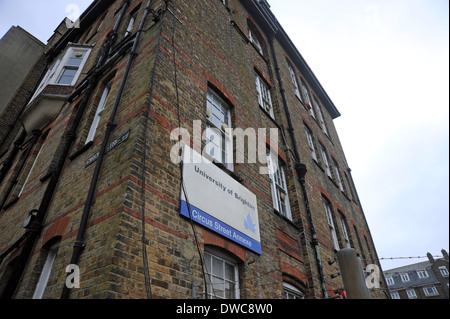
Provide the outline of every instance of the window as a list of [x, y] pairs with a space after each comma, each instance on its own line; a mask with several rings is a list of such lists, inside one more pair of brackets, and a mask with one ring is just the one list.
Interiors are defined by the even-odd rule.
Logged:
[[36, 288], [33, 297], [33, 299], [42, 299], [51, 273], [54, 262], [56, 258], [60, 243], [60, 239], [57, 242], [50, 246], [49, 251], [48, 249], [47, 255], [41, 274]]
[[206, 137], [206, 143], [205, 152], [215, 160], [220, 163], [224, 164], [228, 169], [233, 170], [233, 141], [231, 131], [231, 112], [229, 107], [221, 97], [211, 90], [208, 90], [207, 97], [207, 115], [208, 113], [207, 126], [205, 131]]
[[410, 289], [406, 290], [408, 298], [411, 299], [416, 299], [417, 297], [416, 293], [414, 289]]
[[306, 134], [309, 147], [310, 147], [311, 153], [312, 158], [316, 161], [317, 161], [317, 156], [316, 151], [314, 145], [312, 133], [309, 129], [310, 128], [305, 127]]
[[316, 117], [315, 114], [314, 110], [311, 104], [311, 100], [310, 98], [309, 91], [304, 81], [302, 80], [301, 79], [301, 83], [306, 105], [310, 111], [311, 116], [314, 118]]
[[347, 229], [346, 223], [347, 223], [345, 218], [340, 212], [339, 217], [340, 215], [340, 220], [343, 234], [345, 242], [346, 242], [346, 246], [347, 248], [351, 248], [350, 241]]
[[32, 100], [48, 85], [61, 85], [74, 86], [78, 79], [86, 62], [92, 48], [86, 46], [80, 45], [75, 46], [73, 45], [68, 47], [50, 67], [46, 75], [33, 96]]
[[285, 167], [278, 165], [281, 163], [276, 159], [276, 155], [268, 154], [267, 156], [268, 162], [268, 166], [269, 174], [271, 181], [271, 186], [273, 202], [273, 207], [284, 216], [288, 218], [288, 219], [292, 219], [286, 182], [285, 175]]
[[394, 285], [394, 281], [393, 277], [387, 277], [386, 279], [387, 285]]
[[301, 100], [302, 100], [298, 84], [297, 77], [295, 73], [294, 69], [288, 60], [288, 69], [290, 73], [291, 79], [294, 86], [295, 91], [295, 95]]
[[428, 278], [429, 276], [426, 270], [418, 270], [417, 273], [419, 279]]
[[18, 197], [21, 197], [25, 188], [25, 187], [28, 182], [31, 175], [36, 164], [43, 147], [43, 142], [34, 161], [28, 174], [26, 178], [18, 195]]
[[261, 55], [263, 55], [263, 51], [261, 43], [256, 34], [250, 27], [249, 30], [249, 39], [251, 43], [253, 43], [256, 48]]
[[339, 166], [336, 160], [333, 159], [334, 165], [335, 176], [338, 184], [341, 191], [344, 192], [344, 189], [340, 174], [339, 167]]
[[337, 236], [336, 229], [334, 225], [331, 209], [330, 205], [327, 200], [323, 199], [324, 208], [328, 224], [330, 228], [333, 245], [336, 250], [340, 250], [340, 249]]
[[208, 299], [239, 299], [239, 294], [238, 265], [233, 259], [226, 255], [218, 252], [205, 251], [204, 259], [205, 263], [206, 273]]
[[392, 292], [391, 294], [391, 298], [394, 299], [400, 299], [399, 293], [397, 292]]
[[323, 162], [326, 168], [327, 173], [329, 177], [332, 177], [330, 168], [326, 152], [324, 147], [320, 144], [319, 145], [322, 157]]
[[316, 97], [313, 97], [313, 102], [316, 114], [318, 114], [319, 119], [320, 123], [321, 126], [324, 133], [328, 135], [328, 131], [326, 126], [325, 124], [324, 117], [322, 111], [320, 107], [320, 105], [317, 100]]
[[106, 104], [112, 84], [111, 80], [105, 87], [103, 91], [102, 96], [97, 108], [96, 113], [92, 122], [85, 144], [87, 144], [90, 142], [94, 141], [95, 135], [96, 132], [103, 112], [105, 108]]
[[286, 283], [283, 283], [283, 299], [305, 299], [305, 296], [303, 292], [294, 286], [290, 284]]
[[439, 295], [439, 294], [435, 286], [432, 286], [428, 287], [424, 287], [423, 290], [426, 296], [428, 297], [432, 296], [436, 296]]
[[400, 275], [402, 282], [409, 282], [410, 280], [408, 273], [404, 273]]
[[136, 8], [131, 11], [130, 15], [130, 19], [125, 33], [125, 37], [126, 37], [132, 34], [133, 28], [137, 18], [138, 12], [140, 8], [141, 4], [139, 4]]
[[441, 266], [440, 268], [439, 266], [439, 270], [442, 276], [444, 277], [448, 277], [449, 275], [449, 273], [446, 267], [445, 266]]
[[258, 102], [261, 107], [273, 118], [274, 118], [274, 114], [272, 104], [270, 89], [269, 87], [261, 77], [257, 74], [256, 77], [256, 86], [258, 97]]

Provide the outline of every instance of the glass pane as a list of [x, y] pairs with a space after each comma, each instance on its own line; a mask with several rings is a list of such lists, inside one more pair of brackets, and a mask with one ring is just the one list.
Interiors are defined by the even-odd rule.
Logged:
[[209, 254], [205, 254], [204, 257], [204, 261], [206, 269], [206, 272], [209, 274], [211, 274], [211, 256]]
[[213, 257], [213, 264], [212, 266], [213, 270], [213, 274], [218, 277], [223, 278], [224, 278], [224, 265], [223, 261]]
[[213, 289], [211, 293], [217, 297], [219, 298], [223, 298], [225, 297], [224, 292], [224, 284], [223, 280], [216, 277], [212, 276], [211, 281], [212, 279], [212, 285]]
[[75, 69], [64, 69], [64, 71], [60, 78], [58, 82], [58, 84], [68, 85], [72, 85], [71, 84], [77, 72], [77, 70]]
[[225, 266], [225, 279], [227, 280], [234, 281], [235, 279], [235, 267], [231, 265], [226, 263]]
[[225, 298], [230, 299], [234, 299], [235, 297], [235, 284], [232, 282], [225, 282]]
[[71, 55], [67, 63], [68, 66], [79, 67], [81, 64], [83, 60], [85, 55], [86, 55], [86, 51], [84, 51], [74, 50]]

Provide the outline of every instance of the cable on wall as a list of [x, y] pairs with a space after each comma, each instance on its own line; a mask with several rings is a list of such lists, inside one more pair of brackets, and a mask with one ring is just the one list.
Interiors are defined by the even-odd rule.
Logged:
[[[189, 214], [189, 218], [194, 237], [195, 242], [201, 265], [202, 273], [204, 282], [205, 300], [208, 296], [208, 288], [206, 275], [205, 268], [205, 263], [201, 252], [196, 229], [193, 221], [192, 214], [184, 180], [183, 175], [183, 162], [180, 162], [181, 178], [181, 188], [186, 200], [186, 204]], [[174, 75], [175, 93], [176, 97], [178, 126], [180, 129], [181, 125], [180, 102], [179, 96], [178, 81], [177, 73], [176, 56], [175, 40], [176, 28], [176, 20], [175, 11], [177, 10], [174, 6], [172, 1], [173, 12], [172, 14], [173, 18], [172, 33], [171, 41], [172, 43]], [[214, 290], [212, 284], [211, 286], [215, 295]], [[178, 141], [181, 142], [181, 139]]]
[[146, 223], [145, 218], [146, 198], [145, 193], [146, 178], [145, 176], [147, 169], [147, 150], [151, 147], [147, 147], [149, 119], [152, 105], [153, 103], [153, 95], [155, 83], [156, 73], [156, 68], [159, 60], [161, 44], [162, 27], [164, 22], [164, 17], [165, 11], [163, 11], [158, 33], [158, 39], [156, 51], [155, 56], [155, 60], [153, 68], [152, 73], [150, 88], [150, 98], [146, 112], [145, 117], [143, 146], [141, 182], [142, 180], [141, 189], [141, 197], [142, 201], [141, 210], [142, 243], [143, 262], [145, 281], [146, 294], [148, 299], [152, 299], [152, 295], [151, 278], [149, 270], [148, 258], [146, 244], [146, 232], [145, 227]]

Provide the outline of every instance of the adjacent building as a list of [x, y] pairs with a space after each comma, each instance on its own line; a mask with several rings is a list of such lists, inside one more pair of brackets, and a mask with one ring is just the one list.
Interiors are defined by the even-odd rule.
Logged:
[[[341, 115], [264, 0], [197, 0], [183, 1], [95, 0], [81, 16], [79, 23], [60, 25], [45, 49], [45, 66], [36, 70], [42, 75], [30, 86], [23, 85], [20, 90], [33, 90], [10, 126], [19, 128], [1, 137], [12, 141], [0, 159], [0, 291], [2, 298], [212, 298], [321, 299], [338, 297], [344, 289], [336, 256], [338, 250], [351, 247], [356, 250], [364, 266], [374, 265], [381, 269], [372, 237], [333, 120]], [[386, 298], [386, 286], [382, 275], [372, 285], [372, 298]]]
[[443, 258], [436, 259], [428, 252], [428, 261], [413, 264], [384, 271], [384, 273], [390, 294], [392, 299], [449, 299], [449, 260], [448, 253], [442, 249]]

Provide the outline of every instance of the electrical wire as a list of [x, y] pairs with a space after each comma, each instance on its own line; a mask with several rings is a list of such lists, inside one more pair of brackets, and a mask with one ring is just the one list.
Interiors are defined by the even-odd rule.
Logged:
[[[181, 180], [180, 184], [186, 201], [186, 205], [189, 213], [189, 217], [192, 230], [193, 230], [194, 238], [201, 265], [204, 283], [205, 299], [208, 297], [208, 287], [205, 269], [205, 264], [203, 258], [203, 256], [201, 252], [197, 234], [193, 220], [190, 205], [186, 188], [184, 181], [183, 172], [183, 167], [184, 163], [180, 161]], [[173, 18], [172, 35], [171, 41], [172, 43], [174, 75], [175, 93], [176, 97], [178, 126], [180, 129], [181, 125], [180, 102], [179, 96], [178, 79], [177, 75], [176, 54], [175, 42], [176, 26], [176, 17], [174, 13], [172, 13]], [[175, 13], [176, 9], [172, 0], [172, 6]], [[213, 293], [215, 296], [214, 288], [211, 284], [211, 288], [213, 289]]]
[[146, 294], [148, 299], [152, 299], [152, 292], [151, 277], [149, 267], [146, 243], [146, 233], [145, 224], [146, 226], [145, 215], [146, 200], [145, 191], [146, 179], [145, 175], [147, 170], [147, 164], [146, 164], [148, 147], [147, 148], [148, 133], [149, 119], [152, 105], [153, 101], [153, 95], [156, 73], [156, 69], [159, 59], [161, 43], [162, 28], [164, 19], [163, 19], [165, 11], [164, 10], [163, 15], [160, 24], [155, 59], [152, 73], [150, 91], [150, 98], [145, 118], [144, 131], [144, 138], [143, 142], [142, 169], [141, 179], [142, 183], [141, 188], [141, 197], [142, 201], [141, 210], [142, 243], [143, 261]]

